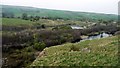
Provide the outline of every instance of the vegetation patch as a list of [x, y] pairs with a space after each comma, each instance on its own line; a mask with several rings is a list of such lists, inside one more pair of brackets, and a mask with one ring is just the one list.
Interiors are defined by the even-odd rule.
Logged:
[[[39, 57], [33, 62], [31, 66], [116, 66], [118, 63], [118, 45], [113, 43], [118, 43], [117, 40], [118, 42], [117, 36], [114, 36], [112, 37], [100, 39], [91, 40], [79, 42], [80, 43], [67, 43], [59, 46], [55, 46], [47, 48], [44, 49], [44, 51], [46, 55], [41, 57]], [[99, 46], [99, 45], [103, 45], [104, 46]], [[71, 48], [72, 46], [72, 50], [71, 52]], [[111, 42], [111, 43], [108, 42], [112, 41]], [[77, 50], [78, 49], [80, 50]], [[88, 51], [89, 50], [91, 51]]]

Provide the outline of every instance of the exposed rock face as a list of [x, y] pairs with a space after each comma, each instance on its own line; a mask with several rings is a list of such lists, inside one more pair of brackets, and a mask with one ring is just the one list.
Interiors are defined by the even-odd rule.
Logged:
[[116, 35], [120, 35], [120, 31], [118, 31], [114, 34]]
[[38, 57], [40, 57], [44, 55], [45, 55], [45, 51], [43, 51], [39, 53]]

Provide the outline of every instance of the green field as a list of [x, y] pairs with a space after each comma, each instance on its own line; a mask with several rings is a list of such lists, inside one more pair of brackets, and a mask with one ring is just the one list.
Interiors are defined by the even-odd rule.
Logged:
[[38, 56], [38, 58], [33, 62], [31, 66], [116, 66], [118, 63], [118, 37], [116, 36], [112, 36], [114, 37], [110, 37], [101, 39], [90, 40], [84, 41], [77, 43], [71, 44], [73, 43], [67, 43], [62, 45], [50, 47], [43, 50], [44, 54], [41, 55], [43, 56]]
[[15, 27], [20, 26], [37, 26], [45, 24], [43, 25], [48, 26], [54, 26], [52, 27], [59, 25], [65, 25], [69, 24], [73, 25], [86, 26], [91, 25], [93, 23], [95, 22], [84, 23], [86, 22], [79, 21], [75, 21], [69, 20], [65, 21], [61, 20], [55, 20], [55, 21], [47, 19], [48, 20], [42, 19], [41, 19], [38, 21], [32, 22], [34, 21], [25, 20], [14, 18], [1, 18], [2, 20], [2, 25], [5, 26], [17, 26]]
[[35, 22], [32, 22], [28, 20], [17, 19], [11, 18], [2, 18], [2, 25], [9, 26], [18, 26], [22, 25], [20, 26], [25, 25], [31, 25]]

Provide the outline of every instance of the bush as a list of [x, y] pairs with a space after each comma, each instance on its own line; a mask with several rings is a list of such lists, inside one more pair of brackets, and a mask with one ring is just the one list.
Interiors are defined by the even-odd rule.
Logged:
[[40, 51], [42, 51], [46, 46], [44, 42], [39, 42], [39, 38], [38, 34], [35, 34], [33, 35], [34, 37], [33, 47], [37, 50]]
[[33, 46], [36, 50], [41, 51], [42, 51], [46, 46], [44, 42], [38, 42], [40, 43], [35, 43]]
[[57, 45], [59, 45], [66, 42], [77, 42], [81, 39], [80, 36], [80, 31], [78, 30], [24, 30], [26, 31], [17, 32], [9, 34], [10, 33], [4, 33], [2, 36], [3, 40], [2, 42], [3, 46], [5, 44], [11, 44], [9, 45], [14, 46], [18, 45], [16, 46], [22, 46], [19, 44], [29, 44], [24, 46], [38, 45], [40, 41], [41, 42], [43, 41], [46, 45], [47, 47]]
[[74, 45], [72, 45], [70, 49], [72, 51], [79, 51], [79, 48]]
[[27, 53], [28, 52], [32, 52], [34, 50], [32, 46], [30, 46], [26, 48]]
[[73, 29], [69, 26], [62, 26], [60, 27], [58, 28], [60, 29]]

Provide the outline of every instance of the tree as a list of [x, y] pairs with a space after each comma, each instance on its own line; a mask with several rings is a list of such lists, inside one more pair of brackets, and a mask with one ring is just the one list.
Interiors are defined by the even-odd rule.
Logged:
[[28, 15], [25, 13], [22, 14], [22, 19], [27, 20], [28, 20]]
[[14, 16], [14, 13], [10, 12], [3, 12], [2, 15], [3, 18], [14, 18], [15, 14]]
[[35, 20], [37, 21], [41, 18], [39, 16], [35, 16]]
[[2, 17], [5, 18], [7, 16], [6, 13], [2, 13]]
[[29, 18], [30, 21], [33, 21], [33, 18], [35, 17], [31, 16]]
[[43, 24], [40, 26], [43, 28], [45, 28], [45, 25]]
[[104, 22], [102, 23], [107, 25], [109, 22], [107, 21], [102, 21]]
[[41, 42], [40, 43], [38, 34], [34, 34], [33, 36], [34, 40], [33, 43], [34, 45], [33, 46], [36, 50], [41, 51], [46, 47], [46, 45], [43, 41]]

